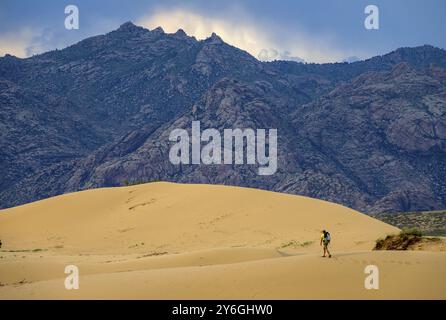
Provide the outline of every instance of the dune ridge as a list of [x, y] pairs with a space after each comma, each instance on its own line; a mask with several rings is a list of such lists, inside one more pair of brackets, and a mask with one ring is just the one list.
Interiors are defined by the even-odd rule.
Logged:
[[[376, 238], [400, 231], [391, 226], [343, 206], [316, 199], [252, 189], [226, 186], [179, 184], [159, 182], [126, 187], [97, 189], [68, 194], [0, 211], [0, 239], [4, 242], [0, 252], [0, 299], [42, 298], [59, 299], [307, 299], [315, 298], [328, 299], [360, 298], [371, 299], [419, 298], [446, 299], [446, 282], [442, 273], [446, 264], [446, 254], [442, 252], [381, 252], [371, 251]], [[364, 285], [364, 267], [372, 263], [380, 268], [381, 286], [380, 290], [365, 290]], [[69, 290], [64, 289], [64, 267], [70, 264], [78, 266], [80, 273], [80, 290]], [[330, 230], [333, 237], [332, 250], [335, 256], [331, 259], [320, 258], [319, 234], [322, 227]]]

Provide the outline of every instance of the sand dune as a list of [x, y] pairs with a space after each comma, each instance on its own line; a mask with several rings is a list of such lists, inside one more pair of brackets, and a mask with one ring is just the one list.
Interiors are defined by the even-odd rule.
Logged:
[[[446, 282], [442, 272], [446, 266], [446, 254], [442, 252], [371, 252], [375, 240], [398, 229], [342, 206], [323, 201], [302, 197], [244, 188], [204, 185], [187, 185], [167, 183], [152, 183], [137, 186], [91, 190], [57, 197], [10, 209], [0, 211], [0, 239], [4, 242], [0, 254], [0, 299], [36, 298], [67, 299], [87, 298], [92, 299], [122, 298], [175, 299], [241, 299], [378, 298], [446, 298]], [[64, 287], [64, 267], [70, 264], [78, 265], [80, 272], [80, 289], [68, 291]], [[364, 267], [370, 264], [378, 265], [380, 272], [380, 290], [364, 289]], [[330, 230], [333, 238], [332, 249], [334, 256], [331, 260], [320, 258], [319, 231], [324, 228]]]
[[[187, 266], [189, 267], [174, 266], [149, 269], [139, 269], [137, 263], [126, 265], [133, 270], [125, 271], [118, 266], [103, 270], [99, 273], [89, 273], [88, 267], [80, 263], [81, 277], [79, 290], [64, 290], [63, 279], [58, 278], [22, 284], [18, 283], [0, 289], [0, 297], [10, 299], [29, 298], [68, 299], [242, 299], [422, 299], [444, 299], [446, 287], [444, 280], [445, 255], [441, 253], [399, 252], [370, 252], [348, 253], [342, 252], [330, 260], [322, 258], [315, 254], [263, 259], [239, 263]], [[364, 285], [364, 267], [370, 263], [380, 266], [380, 290], [365, 290]]]

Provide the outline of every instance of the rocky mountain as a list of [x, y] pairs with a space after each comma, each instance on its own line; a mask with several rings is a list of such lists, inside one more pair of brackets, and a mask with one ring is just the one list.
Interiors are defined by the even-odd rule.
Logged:
[[[399, 49], [386, 55], [355, 63], [314, 64], [280, 61], [265, 63], [257, 60], [245, 52], [225, 43], [215, 34], [205, 40], [199, 41], [180, 30], [174, 34], [165, 34], [161, 28], [149, 30], [126, 23], [114, 32], [84, 40], [68, 48], [24, 59], [7, 56], [0, 59], [0, 174], [0, 206], [7, 207], [67, 192], [97, 187], [122, 185], [126, 181], [134, 182], [160, 180], [238, 185], [311, 196], [340, 203], [368, 213], [443, 209], [446, 204], [446, 51], [429, 46]], [[276, 128], [278, 132], [278, 171], [273, 176], [259, 176], [255, 167], [244, 165], [172, 165], [169, 160], [169, 133], [176, 128], [190, 128], [191, 121], [200, 121], [203, 128]]]

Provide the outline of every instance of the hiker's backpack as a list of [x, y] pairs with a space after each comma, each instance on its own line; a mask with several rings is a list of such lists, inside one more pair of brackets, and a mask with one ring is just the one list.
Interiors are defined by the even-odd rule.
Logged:
[[331, 237], [329, 232], [326, 232], [325, 236], [325, 240], [327, 241], [331, 241]]

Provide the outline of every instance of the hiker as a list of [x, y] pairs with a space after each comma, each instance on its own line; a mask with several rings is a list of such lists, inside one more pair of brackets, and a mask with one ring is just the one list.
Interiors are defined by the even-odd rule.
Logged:
[[322, 246], [323, 244], [323, 257], [326, 257], [326, 253], [327, 253], [329, 258], [331, 258], [331, 255], [328, 249], [328, 246], [330, 242], [331, 238], [329, 231], [323, 230], [321, 236], [320, 245]]

